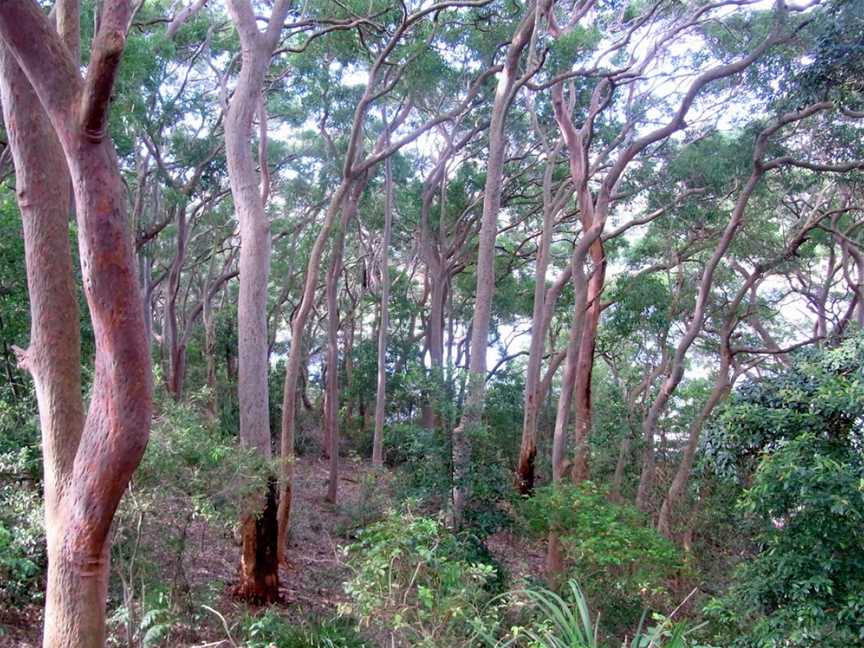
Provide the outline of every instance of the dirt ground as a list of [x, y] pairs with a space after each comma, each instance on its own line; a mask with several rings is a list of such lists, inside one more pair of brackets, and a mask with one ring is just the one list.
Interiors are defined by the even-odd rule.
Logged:
[[[342, 584], [351, 575], [341, 559], [340, 550], [352, 541], [356, 528], [373, 521], [390, 501], [390, 474], [373, 471], [370, 464], [346, 458], [341, 462], [338, 503], [333, 505], [324, 501], [329, 464], [321, 459], [302, 458], [296, 465], [292, 523], [287, 565], [282, 566], [280, 576], [282, 601], [277, 608], [288, 621], [296, 623], [311, 619], [322, 621], [336, 617], [338, 605], [346, 599]], [[196, 522], [190, 528], [184, 570], [191, 589], [214, 585], [219, 588], [213, 608], [223, 617], [230, 630], [234, 631], [242, 618], [253, 609], [229, 595], [237, 570], [239, 548], [231, 537], [216, 533], [203, 522]], [[511, 531], [502, 531], [487, 538], [487, 547], [514, 580], [540, 577], [544, 559], [542, 545], [526, 542]], [[163, 644], [172, 648], [221, 648], [229, 645], [221, 618], [197, 608], [189, 614], [189, 621], [173, 629], [170, 642]], [[21, 610], [0, 612], [0, 648], [39, 648], [42, 611], [37, 605]], [[108, 646], [126, 646], [125, 640], [120, 628], [113, 627]]]
[[[295, 486], [288, 563], [281, 568], [280, 579], [282, 601], [278, 609], [291, 621], [313, 618], [324, 620], [336, 616], [338, 604], [346, 599], [341, 585], [349, 574], [340, 559], [340, 548], [350, 543], [353, 529], [386, 500], [389, 476], [373, 472], [370, 465], [348, 459], [341, 460], [338, 502], [335, 506], [324, 501], [329, 463], [318, 459], [301, 459], [295, 467]], [[227, 620], [230, 629], [250, 608], [230, 596], [230, 587], [236, 573], [239, 549], [231, 538], [212, 533], [204, 522], [195, 522], [190, 530], [184, 569], [190, 586], [194, 588], [218, 582], [224, 590], [214, 608]], [[39, 648], [41, 639], [42, 609], [36, 605], [19, 610], [0, 611], [0, 648]], [[170, 644], [174, 648], [207, 644], [209, 648], [217, 648], [225, 635], [221, 620], [212, 614], [210, 619], [178, 630]], [[108, 645], [126, 645], [116, 631]]]

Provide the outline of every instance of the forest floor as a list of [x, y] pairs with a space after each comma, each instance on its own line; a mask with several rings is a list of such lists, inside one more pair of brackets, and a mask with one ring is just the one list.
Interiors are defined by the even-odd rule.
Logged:
[[[292, 623], [322, 622], [336, 617], [340, 603], [346, 601], [343, 584], [351, 574], [341, 559], [341, 550], [354, 541], [357, 530], [379, 518], [383, 510], [392, 503], [391, 473], [376, 471], [367, 463], [356, 459], [341, 460], [338, 503], [334, 505], [325, 501], [329, 463], [322, 459], [299, 459], [295, 467], [295, 489], [288, 562], [280, 571], [281, 601], [277, 608], [281, 617]], [[190, 590], [199, 593], [187, 609], [176, 612], [178, 623], [173, 626], [170, 644], [173, 648], [204, 646], [211, 648], [229, 646], [225, 625], [235, 635], [242, 620], [258, 610], [231, 597], [231, 589], [236, 573], [239, 548], [234, 538], [213, 532], [204, 521], [197, 521], [191, 526], [183, 567]], [[544, 558], [542, 547], [522, 540], [511, 531], [503, 531], [487, 538], [487, 547], [511, 577], [536, 577], [541, 574]], [[4, 611], [0, 616], [0, 648], [38, 648], [41, 643], [42, 609], [32, 605], [17, 611]], [[127, 646], [126, 632], [122, 624], [109, 621], [109, 646]], [[201, 608], [200, 592], [209, 591], [206, 601], [222, 618]], [[115, 579], [111, 587], [120, 587]]]

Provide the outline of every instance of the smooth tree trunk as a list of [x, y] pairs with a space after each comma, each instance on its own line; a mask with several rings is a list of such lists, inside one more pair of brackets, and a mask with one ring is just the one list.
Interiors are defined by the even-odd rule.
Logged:
[[307, 266], [300, 304], [291, 320], [291, 341], [288, 355], [283, 392], [280, 446], [281, 450], [279, 499], [278, 506], [278, 562], [285, 562], [287, 540], [292, 502], [294, 451], [296, 428], [297, 389], [304, 357], [302, 343], [306, 324], [315, 301], [315, 292], [323, 253], [344, 196], [350, 187], [350, 182], [343, 182], [331, 200], [311, 251]]
[[[0, 38], [3, 42], [3, 104], [18, 172], [19, 193], [25, 224], [25, 249], [37, 255], [28, 259], [28, 281], [33, 312], [31, 348], [20, 352], [20, 364], [34, 375], [44, 438], [46, 525], [48, 568], [43, 637], [43, 646], [102, 647], [105, 640], [105, 613], [109, 568], [109, 531], [118, 503], [143, 453], [148, 438], [152, 404], [152, 384], [144, 314], [127, 219], [126, 198], [114, 150], [105, 133], [109, 99], [131, 17], [129, 2], [105, 2], [85, 80], [81, 78], [77, 58], [78, 6], [73, 2], [61, 3], [56, 14], [59, 33], [32, 0], [10, 0], [0, 5]], [[80, 364], [78, 338], [67, 231], [69, 176], [74, 190], [83, 281], [96, 344], [94, 381], [88, 413], [84, 418], [80, 390]], [[44, 220], [32, 228], [26, 222], [37, 208]], [[58, 139], [69, 173], [58, 163]], [[57, 188], [51, 208], [45, 192]], [[57, 137], [53, 141], [46, 125], [46, 114]], [[36, 251], [31, 246], [37, 240], [45, 246]]]
[[[263, 95], [265, 76], [289, 9], [288, 0], [276, 0], [265, 32], [259, 31], [250, 0], [228, 0], [228, 9], [241, 41], [241, 68], [225, 119], [225, 143], [231, 193], [238, 218], [241, 244], [239, 266], [238, 330], [238, 394], [240, 413], [240, 440], [245, 447], [254, 449], [264, 460], [272, 457], [269, 419], [267, 299], [271, 244], [270, 228], [265, 209], [269, 186], [266, 164], [266, 114]], [[235, 592], [239, 597], [268, 603], [279, 599], [279, 585], [277, 551], [276, 490], [273, 481], [261, 498], [249, 498], [242, 516], [242, 543], [239, 577]], [[261, 175], [259, 180], [251, 142], [254, 116], [258, 111], [261, 129], [259, 135]]]
[[466, 396], [460, 421], [452, 433], [452, 526], [457, 529], [462, 526], [465, 507], [469, 492], [470, 464], [470, 435], [481, 425], [485, 399], [486, 357], [492, 298], [495, 284], [495, 244], [497, 232], [497, 219], [500, 208], [506, 146], [505, 124], [508, 111], [516, 92], [521, 85], [517, 76], [523, 52], [528, 46], [534, 32], [537, 12], [532, 2], [528, 7], [508, 46], [504, 64], [498, 78], [489, 127], [489, 147], [486, 168], [483, 207], [477, 254], [475, 300], [471, 324], [471, 333]]
[[390, 281], [389, 270], [389, 251], [393, 214], [393, 183], [391, 158], [387, 158], [384, 169], [385, 177], [385, 217], [380, 266], [381, 278], [380, 309], [377, 357], [377, 384], [376, 391], [375, 424], [373, 436], [373, 445], [372, 462], [374, 466], [379, 467], [383, 466], [383, 442], [384, 424], [386, 412], [386, 352], [388, 336], [389, 320]]
[[339, 388], [339, 360], [338, 335], [340, 322], [338, 297], [339, 279], [342, 273], [345, 238], [347, 228], [357, 213], [359, 201], [366, 184], [366, 178], [362, 177], [356, 182], [347, 196], [342, 208], [342, 216], [333, 241], [325, 289], [325, 301], [327, 309], [327, 343], [325, 355], [325, 409], [324, 414], [325, 442], [329, 464], [328, 486], [326, 500], [335, 505], [338, 495], [339, 449], [340, 435], [338, 414], [340, 405]]
[[325, 358], [326, 369], [325, 384], [325, 410], [324, 414], [325, 442], [329, 465], [328, 484], [326, 500], [335, 505], [338, 493], [339, 443], [339, 358], [338, 347], [339, 313], [338, 295], [339, 279], [342, 269], [342, 262], [344, 247], [344, 228], [339, 228], [334, 239], [325, 288], [325, 301], [327, 309], [327, 342]]
[[186, 348], [178, 329], [177, 303], [179, 294], [181, 274], [185, 260], [188, 234], [188, 221], [185, 206], [174, 207], [176, 211], [176, 252], [169, 271], [166, 287], [165, 322], [165, 333], [168, 352], [168, 365], [167, 384], [169, 392], [176, 402], [182, 400], [185, 378]]
[[218, 420], [219, 414], [216, 345], [216, 315], [213, 310], [212, 300], [205, 295], [202, 313], [204, 328], [204, 352], [206, 367], [206, 382], [208, 390], [207, 403], [207, 412], [208, 418], [213, 424]]
[[516, 472], [516, 489], [520, 494], [527, 495], [533, 491], [535, 477], [536, 437], [540, 408], [545, 397], [539, 390], [547, 326], [551, 321], [551, 313], [557, 293], [553, 298], [551, 288], [547, 292], [546, 279], [550, 258], [550, 251], [555, 220], [560, 208], [561, 201], [558, 195], [553, 197], [551, 187], [556, 160], [563, 147], [563, 141], [559, 141], [555, 146], [547, 151], [548, 158], [543, 181], [543, 221], [535, 268], [534, 289], [531, 334], [525, 380], [522, 436]]
[[[574, 312], [569, 334], [560, 393], [557, 406], [552, 449], [552, 484], [560, 484], [570, 466], [566, 453], [568, 417], [571, 409], [577, 373], [579, 354], [586, 316], [587, 282], [584, 273], [584, 266], [590, 241], [588, 235], [599, 234], [599, 230], [594, 230], [581, 239], [574, 248], [571, 263], [572, 278], [574, 289]], [[546, 561], [546, 575], [554, 582], [564, 570], [560, 539], [554, 530], [549, 533]]]

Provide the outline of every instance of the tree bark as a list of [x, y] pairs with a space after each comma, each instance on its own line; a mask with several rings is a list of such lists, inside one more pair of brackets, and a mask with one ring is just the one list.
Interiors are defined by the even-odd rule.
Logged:
[[[230, 186], [239, 223], [241, 246], [239, 265], [240, 273], [238, 308], [238, 394], [240, 413], [240, 440], [245, 447], [254, 449], [267, 460], [272, 455], [269, 417], [267, 307], [267, 291], [270, 263], [271, 240], [269, 222], [264, 209], [269, 189], [265, 153], [262, 157], [261, 181], [259, 185], [251, 143], [253, 118], [257, 109], [260, 113], [262, 151], [266, 145], [266, 116], [262, 94], [266, 73], [289, 9], [288, 0], [277, 0], [272, 10], [266, 31], [260, 33], [250, 0], [228, 0], [228, 9], [241, 41], [241, 67], [238, 80], [225, 117], [225, 140]], [[243, 514], [241, 555], [239, 577], [235, 592], [240, 598], [271, 603], [279, 598], [275, 494], [271, 485], [262, 503], [251, 498]]]
[[559, 140], [555, 146], [547, 151], [547, 161], [543, 182], [543, 195], [544, 201], [541, 237], [537, 251], [530, 345], [525, 380], [522, 436], [516, 472], [516, 489], [520, 494], [527, 495], [533, 491], [535, 476], [536, 438], [539, 411], [546, 394], [539, 393], [539, 387], [546, 333], [546, 329], [550, 322], [555, 299], [551, 297], [552, 290], [546, 288], [546, 279], [550, 258], [550, 251], [554, 225], [561, 201], [553, 199], [551, 186], [556, 160], [563, 147], [563, 141]]
[[469, 485], [470, 459], [470, 434], [481, 424], [485, 399], [486, 356], [492, 297], [494, 292], [495, 272], [494, 268], [498, 213], [500, 209], [506, 145], [505, 124], [508, 111], [519, 85], [517, 76], [520, 59], [534, 32], [537, 11], [532, 1], [518, 26], [508, 47], [503, 68], [499, 75], [489, 128], [489, 147], [476, 269], [476, 286], [471, 335], [466, 397], [460, 421], [452, 433], [452, 456], [453, 474], [452, 497], [452, 525], [457, 529], [462, 526]]
[[384, 423], [386, 412], [386, 350], [388, 337], [389, 319], [390, 280], [389, 271], [389, 251], [393, 213], [393, 182], [391, 157], [385, 161], [385, 203], [384, 207], [385, 215], [380, 271], [381, 279], [380, 309], [377, 360], [377, 380], [375, 418], [375, 426], [373, 436], [373, 447], [372, 460], [373, 466], [379, 467], [383, 466], [383, 439]]
[[[21, 364], [35, 374], [44, 441], [48, 567], [43, 646], [102, 647], [105, 639], [105, 611], [109, 565], [109, 529], [117, 506], [146, 445], [151, 417], [152, 389], [144, 314], [127, 220], [125, 195], [114, 151], [105, 133], [108, 102], [131, 14], [130, 3], [119, 0], [105, 3], [86, 78], [81, 80], [78, 64], [69, 54], [77, 51], [77, 4], [65, 2], [57, 21], [70, 42], [64, 43], [46, 16], [29, 0], [10, 0], [0, 5], [0, 37], [5, 45], [3, 59], [3, 102], [13, 150], [23, 144], [16, 154], [27, 237], [45, 244], [29, 268], [33, 314], [33, 347], [19, 354]], [[96, 343], [95, 371], [91, 402], [85, 419], [80, 394], [80, 359], [78, 355], [76, 314], [66, 225], [70, 175], [75, 199], [84, 286]], [[44, 220], [32, 229], [26, 222], [33, 209], [47, 206], [47, 189], [57, 188]], [[58, 162], [58, 139], [69, 173]], [[46, 114], [56, 136], [53, 142], [45, 120]], [[29, 145], [38, 143], [46, 147], [36, 152]]]

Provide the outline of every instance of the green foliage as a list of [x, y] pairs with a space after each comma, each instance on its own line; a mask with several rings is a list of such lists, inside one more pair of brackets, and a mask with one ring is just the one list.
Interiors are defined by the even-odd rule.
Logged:
[[155, 589], [133, 605], [121, 605], [115, 609], [107, 620], [108, 626], [115, 626], [121, 634], [125, 636], [127, 646], [140, 646], [140, 648], [150, 648], [155, 646], [164, 645], [163, 641], [169, 638], [172, 628], [177, 620], [176, 615], [172, 612], [170, 597], [163, 589]]
[[830, 648], [860, 644], [864, 639], [864, 542], [860, 536], [864, 517], [864, 462], [861, 455], [864, 426], [864, 347], [861, 338], [849, 340], [836, 348], [804, 354], [793, 368], [769, 380], [751, 383], [743, 388], [722, 419], [722, 427], [716, 434], [722, 442], [723, 456], [747, 457], [748, 461], [737, 461], [738, 470], [753, 466], [750, 484], [739, 500], [740, 513], [758, 523], [759, 552], [737, 570], [735, 583], [728, 593], [709, 604], [708, 611], [720, 621], [723, 636], [735, 636], [734, 646], [825, 646]]
[[554, 533], [559, 537], [570, 572], [585, 588], [591, 598], [602, 602], [604, 628], [614, 635], [634, 626], [645, 605], [661, 608], [670, 604], [667, 580], [682, 568], [681, 558], [675, 547], [650, 527], [642, 514], [633, 507], [609, 502], [605, 494], [591, 482], [584, 482], [578, 486], [568, 485], [541, 487], [533, 497], [522, 500], [518, 509], [528, 531], [538, 538]]
[[40, 440], [35, 412], [35, 401], [28, 382], [18, 386], [17, 391], [10, 389], [2, 394], [5, 398], [0, 401], [0, 609], [7, 605], [17, 605], [42, 599], [41, 582], [46, 564], [43, 510], [41, 487], [42, 470]]
[[185, 565], [206, 549], [190, 539], [193, 529], [206, 528], [209, 533], [230, 537], [245, 498], [263, 491], [272, 467], [263, 462], [254, 452], [240, 448], [235, 438], [204, 422], [194, 404], [196, 397], [192, 394], [191, 403], [179, 404], [167, 398], [161, 403], [144, 457], [115, 517], [111, 562], [121, 589], [113, 594], [120, 601], [114, 613], [128, 636], [145, 634], [151, 625], [165, 635], [171, 631], [169, 620], [154, 617], [150, 625], [144, 623], [161, 606], [175, 612], [192, 610], [195, 597], [210, 596], [210, 583], [191, 582]]
[[[41, 525], [28, 520], [29, 524], [23, 528], [16, 528], [14, 534], [0, 522], [0, 602], [11, 603], [26, 601], [31, 598], [37, 598], [32, 590], [36, 585], [44, 567], [40, 537], [34, 534], [34, 529], [41, 532]], [[36, 511], [41, 514], [41, 506], [34, 498], [27, 502]]]
[[350, 624], [343, 620], [337, 620], [311, 625], [298, 626], [289, 624], [274, 608], [268, 608], [262, 613], [247, 620], [243, 625], [244, 648], [270, 648], [275, 646], [279, 648], [365, 648], [369, 646], [356, 632]]
[[406, 645], [431, 647], [443, 646], [471, 646], [471, 637], [490, 622], [483, 609], [493, 596], [491, 586], [496, 580], [495, 566], [478, 559], [476, 547], [467, 537], [454, 535], [445, 526], [442, 518], [420, 516], [413, 512], [409, 503], [401, 512], [392, 511], [384, 520], [363, 530], [356, 543], [345, 549], [345, 559], [354, 574], [344, 585], [351, 601], [341, 610], [358, 618], [360, 623], [388, 633]]
[[[509, 628], [508, 636], [498, 641], [486, 637], [487, 642], [497, 648], [508, 648], [512, 646], [522, 646], [526, 648], [599, 648], [603, 645], [599, 633], [599, 617], [592, 622], [591, 614], [586, 596], [575, 580], [569, 580], [563, 596], [551, 590], [541, 587], [518, 590], [510, 594], [517, 606], [527, 608], [528, 619], [526, 623]], [[655, 615], [656, 625], [643, 631], [645, 619], [643, 615], [631, 641], [623, 643], [622, 648], [697, 648], [686, 636], [696, 628], [689, 628], [686, 623], [673, 623], [670, 618]]]

